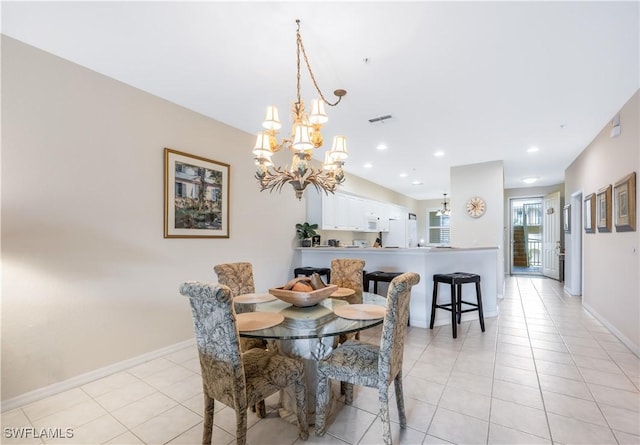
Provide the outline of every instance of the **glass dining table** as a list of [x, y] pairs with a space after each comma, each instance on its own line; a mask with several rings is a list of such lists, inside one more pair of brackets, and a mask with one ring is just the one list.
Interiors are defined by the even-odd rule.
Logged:
[[[383, 318], [353, 319], [336, 315], [335, 310], [350, 303], [339, 298], [327, 298], [316, 305], [309, 307], [297, 307], [277, 299], [260, 303], [240, 303], [241, 312], [256, 312], [277, 313], [284, 316], [284, 320], [275, 326], [249, 331], [240, 331], [240, 337], [264, 339], [268, 341], [269, 347], [285, 355], [299, 359], [304, 364], [307, 387], [307, 404], [310, 423], [314, 423], [315, 416], [317, 377], [317, 362], [328, 355], [337, 345], [339, 336], [358, 332], [379, 325], [383, 322]], [[280, 416], [295, 423], [295, 398], [292, 390], [287, 389], [280, 394]], [[364, 305], [386, 306], [386, 297], [362, 291], [362, 300], [356, 295], [355, 301], [362, 301]]]

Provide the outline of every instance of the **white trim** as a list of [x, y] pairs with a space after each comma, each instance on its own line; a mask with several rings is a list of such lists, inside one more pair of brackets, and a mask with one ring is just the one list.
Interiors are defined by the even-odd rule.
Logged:
[[636, 344], [619, 331], [615, 326], [610, 323], [596, 311], [591, 307], [583, 300], [582, 305], [589, 313], [607, 328], [633, 353], [640, 358], [640, 345]]
[[153, 351], [88, 372], [57, 383], [40, 388], [1, 402], [0, 412], [8, 411], [65, 391], [75, 388], [107, 376], [160, 357], [170, 353], [178, 351], [194, 344], [194, 340], [191, 339]]

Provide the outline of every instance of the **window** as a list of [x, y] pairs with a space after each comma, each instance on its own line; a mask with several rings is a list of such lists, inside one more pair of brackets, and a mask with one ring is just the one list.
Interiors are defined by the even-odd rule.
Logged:
[[449, 221], [450, 217], [445, 215], [439, 216], [437, 214], [438, 210], [428, 211], [428, 225], [427, 229], [428, 233], [428, 244], [433, 245], [450, 245], [450, 234]]
[[186, 197], [186, 186], [184, 183], [176, 182], [175, 185], [175, 197], [179, 197], [183, 198]]

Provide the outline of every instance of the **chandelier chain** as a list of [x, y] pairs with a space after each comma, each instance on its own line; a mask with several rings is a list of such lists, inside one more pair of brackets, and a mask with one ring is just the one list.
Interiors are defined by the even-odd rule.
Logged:
[[343, 96], [338, 96], [338, 100], [336, 102], [332, 103], [327, 100], [322, 93], [315, 78], [314, 74], [311, 68], [302, 40], [300, 32], [300, 20], [296, 20], [297, 26], [297, 52], [298, 88], [298, 102], [300, 102], [300, 50], [302, 52], [307, 69], [312, 80], [314, 86], [320, 97], [327, 105], [332, 106], [336, 106], [341, 100]]

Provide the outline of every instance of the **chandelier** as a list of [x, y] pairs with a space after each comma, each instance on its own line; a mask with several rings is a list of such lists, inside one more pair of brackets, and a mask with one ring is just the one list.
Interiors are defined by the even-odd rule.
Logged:
[[[320, 130], [328, 120], [324, 105], [336, 106], [347, 93], [344, 89], [335, 90], [334, 95], [338, 97], [336, 102], [330, 103], [324, 97], [318, 86], [308, 60], [300, 34], [300, 20], [296, 20], [297, 26], [296, 36], [297, 52], [297, 74], [296, 101], [292, 104], [291, 115], [293, 123], [290, 135], [278, 141], [277, 135], [282, 126], [276, 106], [268, 106], [263, 126], [264, 130], [258, 134], [253, 153], [257, 168], [255, 176], [262, 190], [280, 191], [287, 182], [293, 186], [296, 196], [300, 201], [307, 185], [312, 184], [319, 190], [333, 193], [338, 185], [344, 182], [345, 178], [342, 167], [348, 155], [345, 136], [335, 136], [331, 150], [326, 152], [322, 168], [315, 168], [310, 165], [313, 150], [323, 146], [323, 137]], [[300, 94], [301, 64], [301, 53], [314, 86], [319, 95], [318, 99], [313, 99], [310, 114], [306, 111]], [[291, 166], [280, 167], [273, 164], [272, 155], [285, 147], [293, 153]]]
[[446, 197], [447, 195], [448, 194], [444, 193], [444, 200], [442, 204], [443, 204], [443, 208], [439, 209], [436, 213], [436, 216], [449, 216], [451, 212], [452, 211], [448, 208], [447, 207], [447, 201]]

